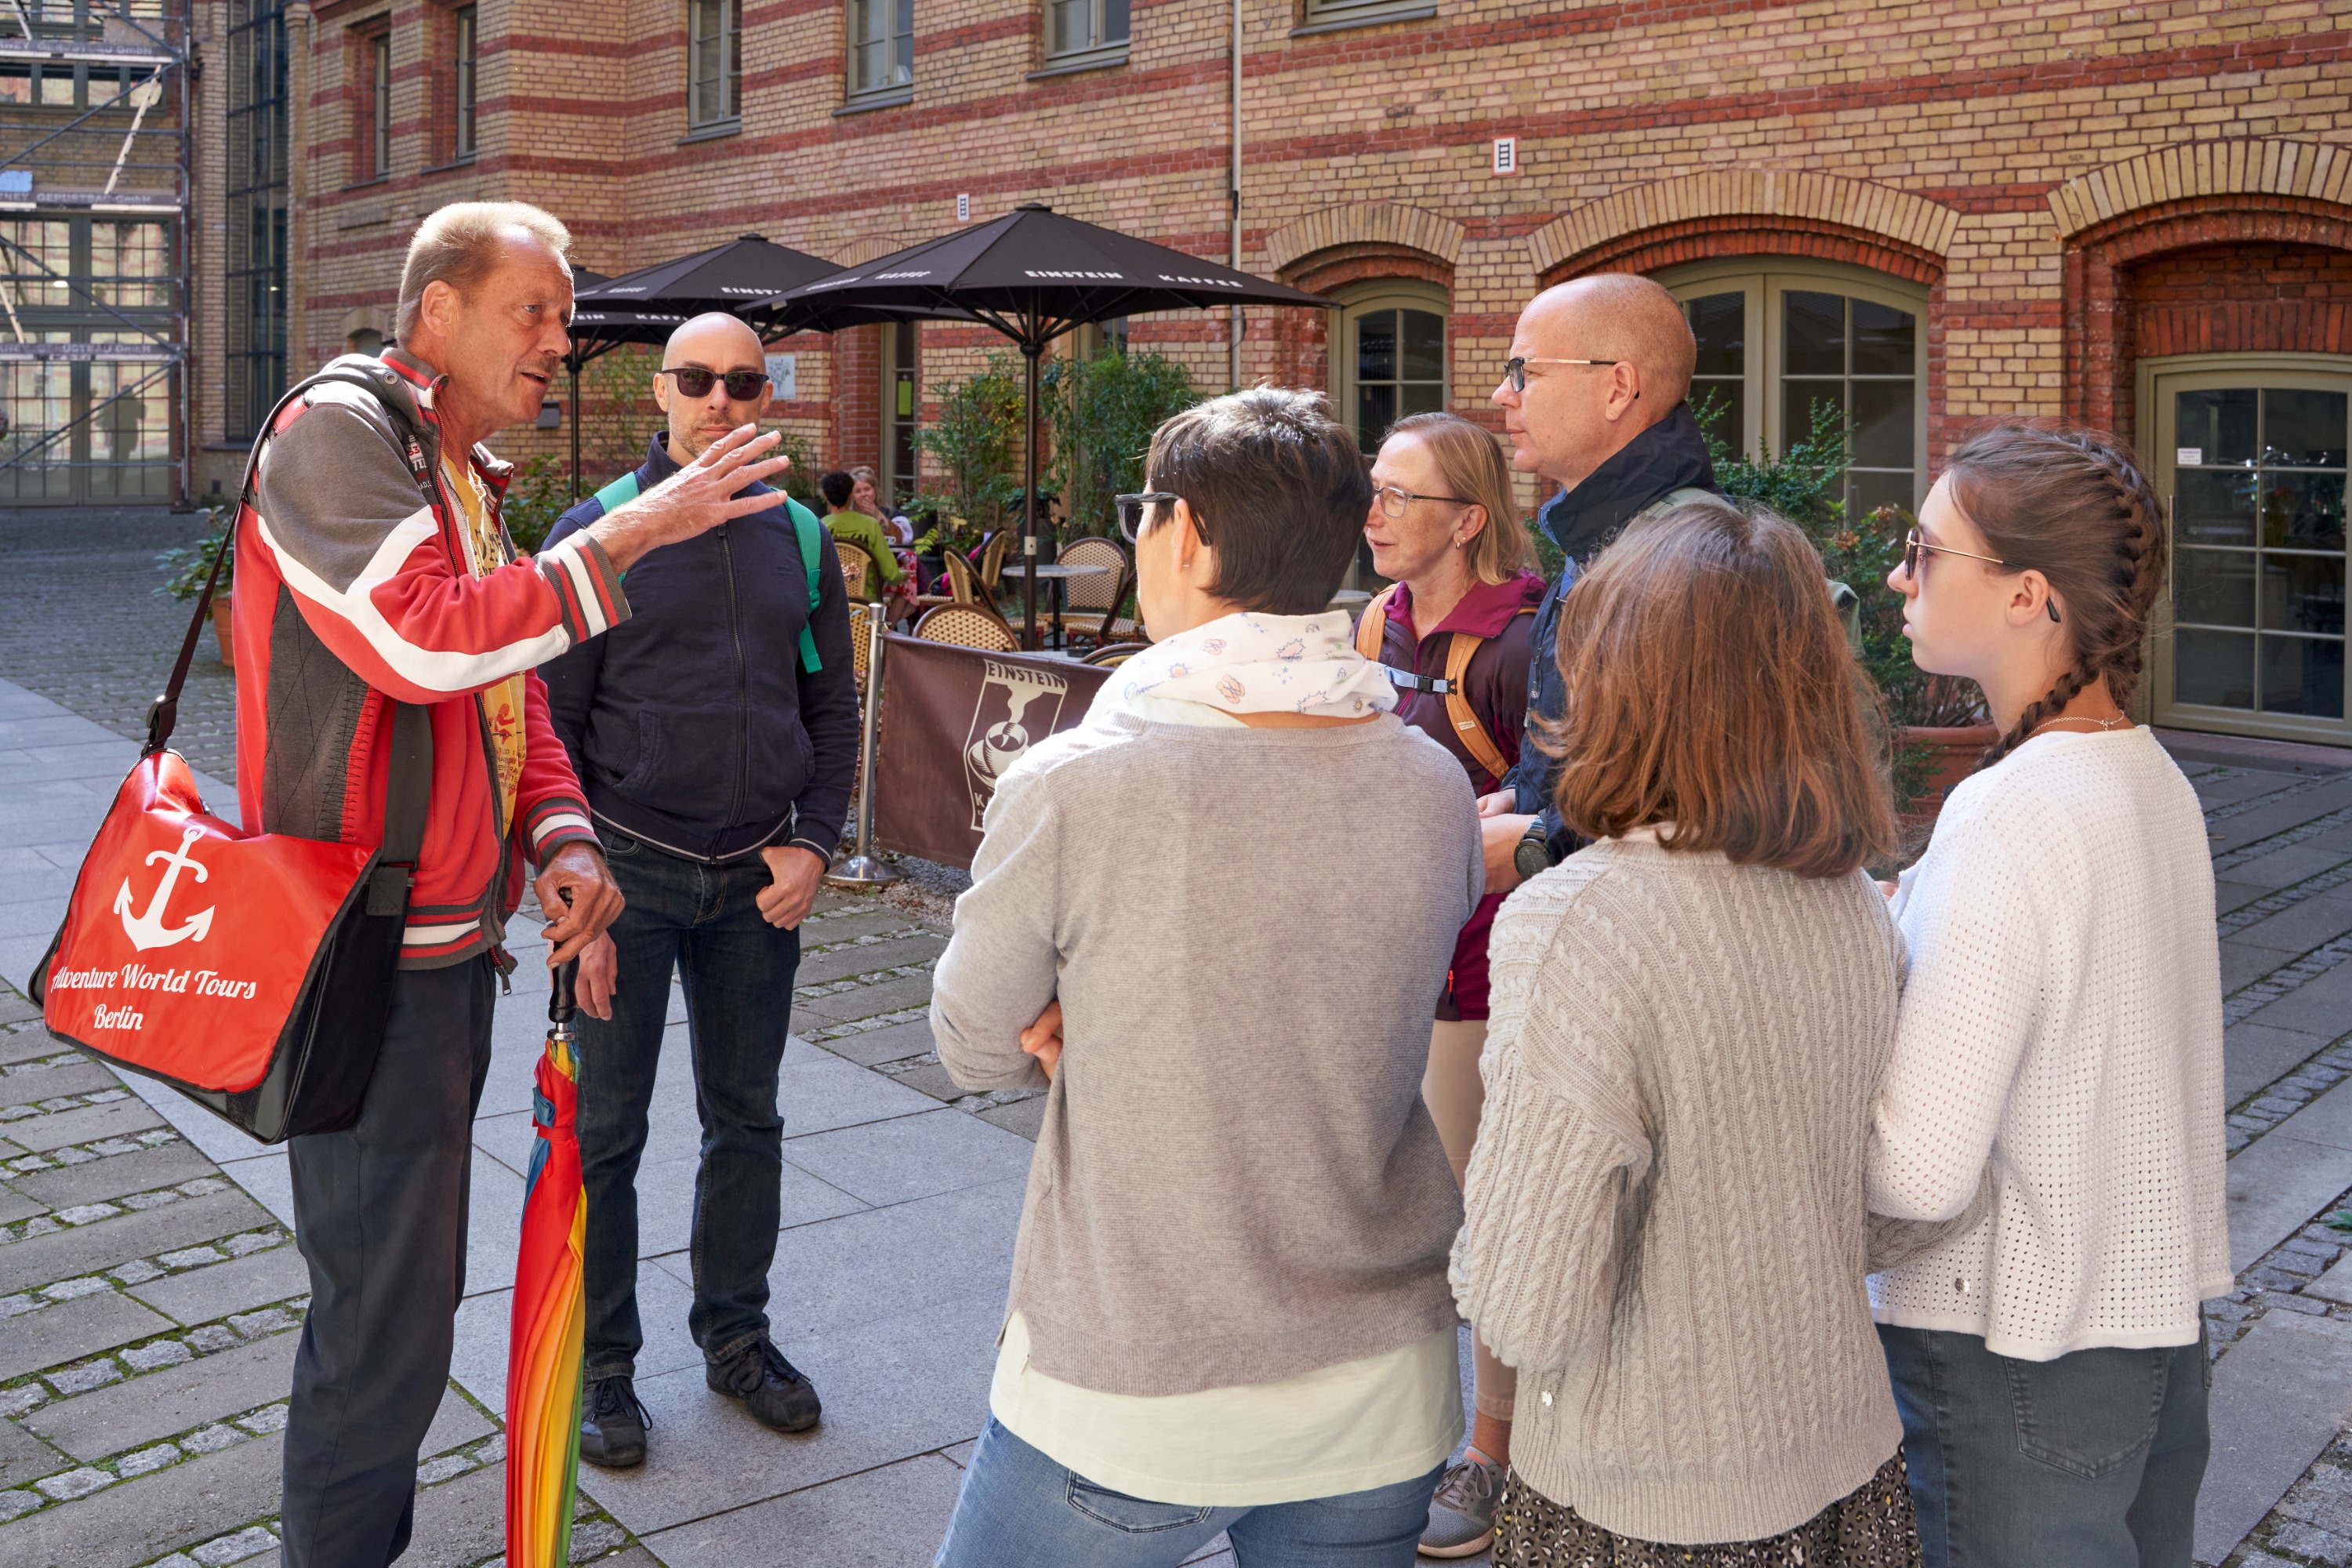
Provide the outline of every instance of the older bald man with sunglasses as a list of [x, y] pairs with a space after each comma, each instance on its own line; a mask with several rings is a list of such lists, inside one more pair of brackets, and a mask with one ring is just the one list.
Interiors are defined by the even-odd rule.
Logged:
[[[706, 1357], [706, 1384], [774, 1430], [803, 1431], [820, 1417], [815, 1389], [775, 1348], [766, 1310], [779, 1220], [782, 1161], [777, 1075], [789, 1028], [801, 924], [841, 835], [859, 737], [845, 593], [832, 543], [813, 513], [779, 492], [772, 505], [688, 542], [646, 552], [629, 572], [630, 623], [543, 668], [553, 727], [570, 752], [627, 908], [607, 938], [583, 955], [579, 1131], [587, 1206], [583, 1458], [611, 1468], [642, 1461], [647, 1424], [632, 1382], [643, 1335], [635, 1290], [639, 1256], [635, 1186], [675, 967], [683, 976], [702, 1139], [689, 1237], [663, 1238], [661, 1251], [690, 1246], [694, 1298], [687, 1326]], [[550, 542], [594, 521], [768, 411], [769, 391], [760, 340], [734, 317], [709, 314], [687, 322], [670, 339], [652, 391], [668, 423], [643, 465], [565, 514]]]

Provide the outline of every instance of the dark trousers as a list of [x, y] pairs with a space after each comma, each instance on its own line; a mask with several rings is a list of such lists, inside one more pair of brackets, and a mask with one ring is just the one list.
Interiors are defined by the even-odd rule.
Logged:
[[471, 1124], [489, 1066], [495, 971], [486, 955], [447, 968], [399, 973], [378, 1059], [356, 1126], [341, 1131], [294, 1137], [288, 1146], [298, 1245], [310, 1269], [311, 1299], [297, 1355], [283, 1452], [283, 1557], [288, 1568], [377, 1568], [399, 1556], [410, 1541], [418, 1449], [446, 1391], [452, 1353], [455, 1314], [464, 1289]]
[[619, 958], [613, 1020], [581, 1017], [578, 1128], [586, 1198], [584, 1375], [590, 1380], [633, 1373], [644, 1336], [636, 1301], [638, 1232], [635, 1179], [645, 1143], [674, 966], [682, 978], [701, 1136], [689, 1239], [694, 1299], [688, 1327], [709, 1361], [723, 1361], [769, 1332], [767, 1280], [780, 1226], [781, 1121], [777, 1109], [778, 1073], [788, 1034], [800, 937], [765, 922], [754, 900], [773, 879], [758, 854], [714, 866], [677, 857], [608, 829], [603, 835], [607, 858], [627, 906], [611, 930]]
[[1905, 1452], [1918, 1519], [1925, 1568], [2190, 1568], [2197, 1498], [2207, 1462], [2210, 1364], [2204, 1342], [2158, 1349], [2092, 1348], [2038, 1363], [1991, 1353], [1979, 1335], [1881, 1326], [1880, 1333], [1905, 1430]]

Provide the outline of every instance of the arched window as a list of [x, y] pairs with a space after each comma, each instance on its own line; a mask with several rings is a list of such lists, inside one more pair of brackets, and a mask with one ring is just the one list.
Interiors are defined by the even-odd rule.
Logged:
[[1370, 282], [1335, 291], [1342, 306], [1330, 351], [1333, 410], [1350, 424], [1366, 453], [1374, 452], [1391, 424], [1407, 415], [1442, 409], [1446, 403], [1446, 294], [1435, 284], [1393, 279]]
[[1857, 267], [1798, 259], [1738, 258], [1668, 268], [1655, 276], [1684, 306], [1699, 345], [1693, 404], [1710, 415], [1709, 430], [1738, 454], [1782, 453], [1810, 431], [1815, 408], [1830, 407], [1849, 423], [1850, 466], [1844, 496], [1851, 512], [1891, 503], [1916, 511], [1927, 488], [1926, 456], [1926, 289]]

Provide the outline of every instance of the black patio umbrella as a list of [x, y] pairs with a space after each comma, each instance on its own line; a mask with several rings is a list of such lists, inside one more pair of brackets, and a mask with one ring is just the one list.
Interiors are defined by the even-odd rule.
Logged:
[[572, 328], [573, 346], [567, 359], [572, 395], [572, 485], [575, 500], [580, 492], [579, 377], [584, 363], [625, 344], [665, 342], [675, 329], [695, 315], [714, 311], [739, 313], [750, 303], [837, 271], [834, 263], [749, 234], [696, 253], [583, 286], [581, 279], [591, 275], [575, 271], [575, 309]]
[[[1039, 363], [1047, 343], [1081, 325], [1131, 314], [1246, 303], [1329, 308], [1322, 298], [1057, 213], [1033, 202], [998, 218], [792, 289], [753, 307], [773, 332], [841, 328], [867, 322], [946, 316], [977, 320], [1015, 342], [1026, 360], [1026, 462], [1023, 523], [1024, 564], [1034, 564], [1036, 553], [1036, 448]], [[1025, 642], [1037, 644], [1036, 574], [1024, 574]]]

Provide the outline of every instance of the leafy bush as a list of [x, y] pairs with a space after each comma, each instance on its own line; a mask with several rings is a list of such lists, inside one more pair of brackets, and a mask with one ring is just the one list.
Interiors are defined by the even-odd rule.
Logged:
[[1024, 389], [1023, 368], [1006, 353], [990, 354], [983, 372], [938, 388], [939, 416], [917, 432], [917, 441], [942, 471], [926, 476], [922, 494], [945, 512], [964, 520], [966, 532], [991, 531], [1004, 526], [1006, 511], [1019, 494], [1022, 483]]
[[[234, 504], [219, 503], [203, 508], [205, 533], [199, 541], [163, 550], [156, 554], [158, 569], [169, 574], [165, 583], [153, 591], [158, 595], [184, 604], [197, 597], [212, 570], [215, 555], [221, 551], [237, 511]], [[216, 598], [229, 591], [234, 574], [234, 551], [223, 562]]]
[[1062, 500], [1068, 534], [1116, 534], [1112, 496], [1142, 489], [1144, 461], [1152, 435], [1170, 417], [1199, 402], [1202, 395], [1183, 364], [1156, 353], [1125, 353], [1108, 350], [1092, 360], [1057, 359], [1045, 369], [1041, 388], [1041, 416], [1050, 430], [1053, 451], [1045, 474]]

